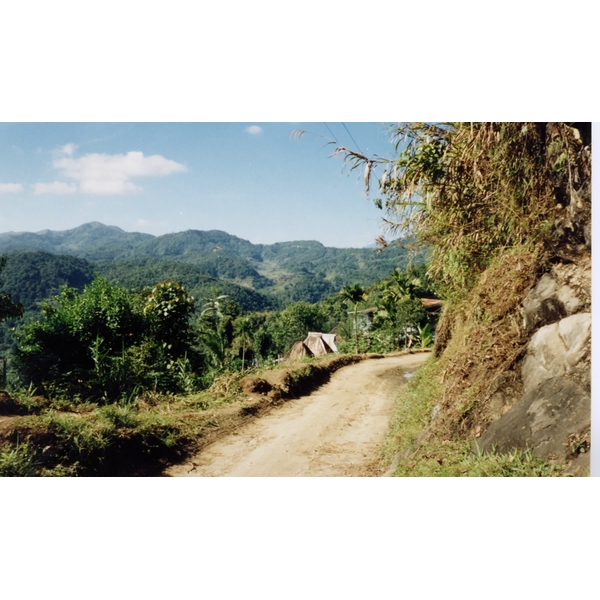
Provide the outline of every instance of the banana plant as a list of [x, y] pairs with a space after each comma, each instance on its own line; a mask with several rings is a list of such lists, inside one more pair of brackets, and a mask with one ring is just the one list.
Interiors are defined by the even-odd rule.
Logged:
[[433, 342], [433, 338], [430, 325], [428, 322], [424, 327], [417, 325], [418, 332], [419, 336], [419, 346], [422, 348], [426, 348], [430, 346]]

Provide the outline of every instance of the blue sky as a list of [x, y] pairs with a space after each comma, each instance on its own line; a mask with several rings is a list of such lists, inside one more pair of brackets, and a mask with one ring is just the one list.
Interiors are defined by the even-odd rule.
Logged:
[[[333, 247], [362, 247], [372, 243], [381, 232], [381, 212], [366, 198], [361, 173], [345, 170], [342, 157], [329, 158], [334, 146], [325, 144], [334, 137], [339, 144], [370, 154], [392, 157], [393, 151], [384, 123], [296, 123], [229, 123], [7, 123], [0, 125], [0, 232], [13, 231], [65, 230], [94, 220], [129, 231], [140, 231], [158, 235], [190, 229], [220, 229], [256, 243], [314, 239]], [[300, 139], [290, 139], [293, 131], [301, 129], [309, 132]]]

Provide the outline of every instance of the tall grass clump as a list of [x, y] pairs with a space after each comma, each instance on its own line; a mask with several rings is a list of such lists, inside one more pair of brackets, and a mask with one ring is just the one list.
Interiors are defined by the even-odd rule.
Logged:
[[20, 477], [31, 476], [35, 473], [37, 465], [35, 461], [35, 453], [28, 443], [17, 443], [15, 444], [6, 444], [0, 447], [0, 477]]
[[390, 463], [395, 456], [405, 455], [406, 456], [415, 450], [418, 441], [429, 422], [434, 408], [442, 392], [438, 362], [430, 357], [417, 371], [415, 375], [408, 382], [398, 397], [394, 416], [384, 450], [384, 457]]

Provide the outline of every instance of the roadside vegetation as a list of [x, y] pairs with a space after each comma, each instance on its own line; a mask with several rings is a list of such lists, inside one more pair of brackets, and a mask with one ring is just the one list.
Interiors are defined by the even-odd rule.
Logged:
[[4, 418], [0, 432], [3, 442], [0, 448], [0, 476], [48, 476], [157, 475], [169, 461], [176, 461], [211, 440], [213, 435], [243, 422], [244, 416], [243, 405], [231, 411], [218, 410], [241, 399], [239, 388], [229, 382], [223, 389], [216, 388], [205, 393], [178, 395], [143, 393], [128, 402], [121, 401], [101, 405], [93, 402], [66, 403], [38, 396], [25, 397], [21, 394], [13, 392], [12, 401], [27, 412], [26, 416]]
[[[79, 476], [157, 474], [170, 462], [178, 461], [209, 442], [290, 397], [305, 393], [328, 379], [330, 371], [361, 358], [355, 353], [386, 352], [433, 343], [430, 335], [418, 336], [432, 328], [436, 317], [426, 311], [419, 297], [435, 294], [425, 274], [424, 265], [404, 272], [397, 268], [389, 277], [369, 287], [353, 284], [317, 303], [291, 302], [283, 310], [243, 311], [238, 303], [214, 286], [209, 295], [196, 300], [178, 281], [164, 281], [134, 292], [98, 276], [78, 288], [65, 286], [40, 303], [38, 312], [18, 321], [23, 308], [6, 297], [5, 317], [12, 320], [12, 347], [3, 376], [7, 393], [0, 395], [0, 476]], [[308, 358], [292, 364], [282, 362], [294, 343], [305, 338], [309, 331], [337, 332], [340, 354], [331, 359]], [[366, 308], [373, 321], [368, 326], [358, 318]], [[253, 380], [263, 392], [260, 400], [253, 396]], [[360, 290], [360, 294], [348, 294], [348, 290]]]
[[[368, 193], [372, 176], [379, 168], [379, 196], [373, 202], [384, 211], [386, 228], [393, 236], [409, 237], [429, 249], [428, 273], [445, 305], [436, 330], [435, 359], [414, 378], [399, 401], [399, 414], [386, 453], [396, 475], [560, 475], [565, 465], [545, 464], [524, 451], [506, 455], [476, 456], [471, 453], [472, 444], [492, 417], [489, 400], [505, 374], [517, 363], [528, 340], [523, 328], [519, 304], [554, 257], [574, 261], [587, 233], [576, 226], [575, 213], [590, 209], [588, 204], [591, 160], [587, 124], [569, 123], [413, 123], [399, 125], [390, 132], [396, 141], [396, 159], [371, 158], [345, 148], [337, 148], [334, 154], [344, 154], [350, 169], [364, 169]], [[379, 241], [384, 248], [387, 244], [383, 236]]]
[[181, 461], [215, 440], [288, 400], [310, 392], [328, 380], [331, 373], [342, 367], [364, 359], [365, 355], [337, 354], [319, 358], [309, 358], [265, 369], [255, 368], [246, 373], [230, 371], [217, 378], [207, 390], [195, 393], [175, 394], [144, 392], [128, 400], [103, 404], [95, 402], [72, 402], [35, 395], [32, 391], [21, 391], [0, 397], [0, 476], [159, 476], [167, 465]]
[[454, 477], [484, 477], [506, 477], [557, 476], [562, 474], [563, 467], [535, 457], [531, 451], [517, 450], [507, 454], [483, 453], [473, 452], [471, 441], [466, 437], [456, 437], [446, 438], [439, 435], [433, 425], [440, 416], [441, 407], [440, 399], [444, 397], [443, 370], [439, 360], [431, 357], [417, 372], [397, 398], [397, 408], [384, 451], [384, 462], [390, 465], [389, 475], [396, 476], [435, 477], [443, 476]]

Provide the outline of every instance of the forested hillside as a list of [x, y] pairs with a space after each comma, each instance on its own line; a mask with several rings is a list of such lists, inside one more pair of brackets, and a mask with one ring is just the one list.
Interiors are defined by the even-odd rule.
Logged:
[[[79, 292], [97, 276], [130, 291], [140, 292], [164, 281], [173, 281], [182, 286], [196, 300], [198, 308], [210, 298], [222, 296], [233, 302], [241, 313], [279, 310], [298, 302], [315, 304], [357, 282], [367, 286], [383, 280], [398, 268], [405, 268], [410, 259], [415, 264], [423, 261], [423, 254], [412, 257], [401, 247], [386, 249], [383, 253], [373, 249], [350, 249], [328, 248], [315, 241], [300, 241], [263, 245], [257, 245], [221, 231], [188, 231], [156, 237], [146, 234], [128, 233], [118, 228], [94, 222], [66, 231], [44, 231], [36, 233], [0, 233], [0, 252], [5, 252], [8, 259], [3, 276], [3, 289], [25, 308], [24, 318], [20, 320], [9, 318], [0, 324], [0, 352], [6, 356], [16, 345], [11, 331], [39, 315], [42, 302], [58, 295], [63, 285]], [[275, 355], [287, 351], [290, 340], [271, 331], [264, 339], [286, 341], [264, 342]]]
[[35, 233], [25, 232], [10, 232], [0, 234], [0, 253], [6, 253], [39, 250], [60, 254], [72, 255], [92, 260], [104, 260], [116, 258], [117, 256], [126, 257], [143, 241], [154, 237], [148, 234], [136, 233], [127, 233], [117, 227], [104, 225], [97, 222], [91, 222], [80, 226], [74, 229], [62, 231], [56, 231], [46, 230]]
[[[198, 278], [201, 274], [261, 292], [270, 300], [265, 300], [254, 294], [235, 293], [250, 307], [288, 304], [299, 301], [316, 302], [348, 285], [359, 281], [366, 286], [386, 277], [396, 268], [405, 268], [411, 260], [415, 265], [423, 261], [423, 253], [410, 257], [407, 251], [400, 246], [386, 249], [385, 253], [371, 248], [329, 248], [316, 241], [295, 241], [267, 245], [255, 244], [221, 231], [202, 231], [192, 230], [155, 237], [148, 234], [131, 233], [95, 222], [65, 231], [44, 231], [36, 233], [0, 233], [0, 253], [9, 254], [28, 251], [41, 251], [86, 259], [92, 263], [95, 271], [109, 275], [112, 281], [131, 287], [154, 284], [156, 273], [172, 278], [191, 277], [195, 285], [200, 285]], [[183, 263], [195, 268], [183, 268]]]
[[192, 264], [163, 259], [139, 258], [96, 263], [95, 272], [109, 281], [120, 285], [132, 290], [140, 290], [154, 285], [159, 282], [169, 280], [177, 281], [196, 298], [200, 301], [204, 298], [210, 296], [215, 289], [219, 294], [225, 294], [232, 300], [238, 303], [242, 311], [256, 311], [274, 309], [275, 302], [250, 287], [231, 283], [239, 279], [232, 270], [227, 272], [232, 277], [228, 277], [221, 272], [207, 268], [202, 264]]
[[26, 311], [35, 309], [40, 301], [58, 294], [62, 286], [67, 286], [81, 291], [85, 285], [91, 282], [94, 276], [94, 265], [87, 260], [69, 256], [51, 254], [47, 252], [19, 252], [11, 254], [2, 275], [4, 289], [12, 295], [13, 300], [22, 303]]

